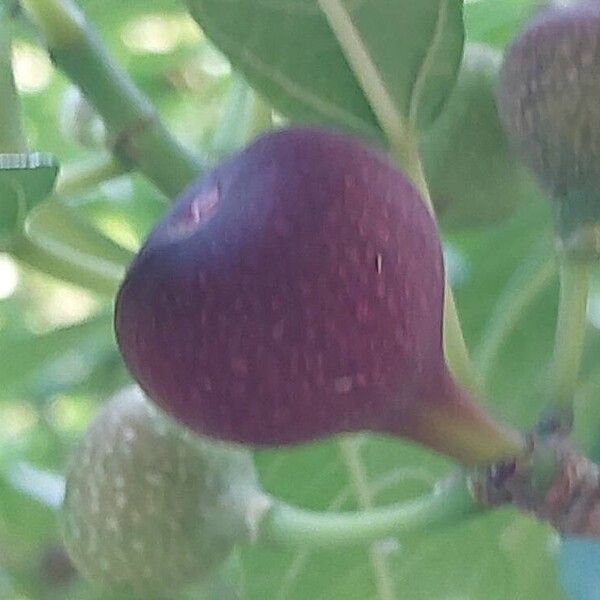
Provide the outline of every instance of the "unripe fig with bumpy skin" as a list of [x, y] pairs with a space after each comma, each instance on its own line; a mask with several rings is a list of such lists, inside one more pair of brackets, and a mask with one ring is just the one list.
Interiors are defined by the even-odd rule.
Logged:
[[183, 194], [151, 234], [131, 266], [118, 295], [115, 320], [118, 343], [131, 373], [154, 401], [196, 431], [216, 438], [256, 445], [297, 444], [338, 433], [365, 430], [394, 433], [425, 444], [469, 463], [484, 460], [514, 447], [512, 436], [485, 416], [450, 377], [442, 353], [442, 313], [444, 282], [442, 255], [435, 224], [411, 183], [382, 155], [347, 136], [318, 129], [294, 128], [267, 134], [193, 184]]
[[600, 221], [600, 2], [587, 0], [566, 6], [556, 6], [542, 10], [527, 24], [506, 52], [499, 89], [499, 106], [506, 130], [545, 187], [556, 201], [560, 229], [567, 234], [580, 225]]
[[62, 517], [64, 542], [75, 565], [87, 577], [111, 588], [128, 590], [144, 598], [169, 597], [184, 584], [200, 580], [225, 560], [236, 542], [251, 536], [253, 514], [256, 518], [269, 503], [259, 489], [252, 461], [246, 452], [195, 437], [169, 419], [144, 398], [139, 388], [131, 388], [119, 394], [106, 405], [90, 426], [73, 458], [68, 475]]
[[536, 181], [526, 166], [514, 152], [503, 128], [496, 103], [496, 91], [502, 56], [499, 50], [483, 44], [470, 43], [465, 46], [463, 61], [456, 84], [441, 114], [424, 136], [420, 145], [424, 168], [431, 195], [442, 226], [447, 229], [483, 226], [496, 223], [508, 217], [520, 207], [527, 205], [542, 196]]

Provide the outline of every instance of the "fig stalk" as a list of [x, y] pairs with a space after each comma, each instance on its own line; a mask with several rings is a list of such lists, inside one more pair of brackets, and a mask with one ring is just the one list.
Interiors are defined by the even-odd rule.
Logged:
[[12, 50], [11, 21], [8, 4], [4, 3], [0, 7], [0, 152], [7, 153], [17, 153], [27, 151], [22, 121], [20, 101], [16, 90], [12, 66]]
[[56, 196], [67, 197], [73, 196], [87, 191], [92, 187], [123, 175], [128, 172], [128, 168], [122, 163], [108, 153], [100, 153], [93, 157], [62, 166], [56, 183], [55, 192]]
[[168, 197], [173, 197], [183, 189], [203, 167], [201, 160], [172, 136], [163, 124], [149, 100], [140, 92], [127, 75], [111, 58], [94, 30], [78, 7], [69, 0], [23, 0], [22, 4], [33, 21], [39, 28], [57, 65], [77, 84], [105, 122], [112, 143], [110, 149], [123, 162], [133, 164]]
[[304, 510], [277, 501], [267, 514], [260, 527], [258, 542], [279, 547], [301, 548], [312, 547], [330, 548], [372, 542], [394, 536], [411, 536], [423, 531], [431, 532], [447, 527], [477, 514], [482, 509], [475, 504], [464, 477], [457, 476], [439, 483], [431, 493], [413, 501], [356, 512], [320, 512]]
[[560, 267], [560, 289], [559, 308], [556, 328], [554, 352], [550, 374], [549, 407], [543, 421], [542, 428], [567, 432], [571, 430], [573, 419], [573, 405], [585, 343], [585, 336], [587, 321], [587, 306], [591, 265], [588, 261], [580, 262], [564, 258]]

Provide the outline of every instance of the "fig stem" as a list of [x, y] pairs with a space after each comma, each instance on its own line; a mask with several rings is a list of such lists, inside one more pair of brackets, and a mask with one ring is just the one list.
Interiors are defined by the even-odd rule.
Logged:
[[[25, 221], [23, 229], [15, 236], [9, 251], [17, 260], [51, 276], [104, 296], [113, 297], [124, 276], [126, 267], [133, 258], [133, 254], [105, 235], [85, 219], [80, 217], [75, 210], [63, 204], [59, 196], [55, 194], [30, 212]], [[99, 160], [94, 167], [94, 175], [77, 166], [79, 173], [69, 174], [63, 181], [63, 189], [74, 193], [91, 185], [94, 179], [102, 180], [100, 173], [111, 176], [117, 172], [117, 164], [108, 164], [101, 165]]]
[[220, 159], [232, 153], [261, 133], [270, 129], [272, 125], [271, 112], [271, 107], [262, 100], [253, 89], [239, 73], [234, 72], [219, 120], [213, 134], [210, 146], [211, 159]]
[[498, 359], [499, 354], [505, 342], [517, 326], [527, 309], [551, 283], [556, 275], [557, 270], [554, 258], [549, 253], [545, 243], [540, 252], [536, 252], [520, 265], [512, 275], [506, 285], [492, 312], [476, 354], [476, 360], [484, 388], [489, 384], [489, 380]]
[[[16, 233], [15, 238], [11, 243], [10, 252], [18, 260], [46, 273], [104, 295], [114, 295], [124, 272], [124, 266], [127, 262], [125, 251], [93, 228], [77, 218], [75, 214], [66, 207], [61, 206], [59, 215], [54, 215], [54, 220], [60, 223], [60, 238], [54, 239], [49, 231], [42, 242], [31, 238], [25, 230]], [[12, 70], [10, 24], [7, 6], [3, 4], [0, 8], [0, 152], [27, 152], [27, 147], [22, 124], [19, 99], [15, 87]], [[96, 256], [77, 248], [62, 239], [67, 238], [76, 239], [86, 237], [88, 246], [93, 243], [100, 256]], [[110, 259], [103, 257], [100, 248], [105, 248], [105, 253], [114, 247]], [[120, 253], [123, 259], [122, 264], [115, 264], [114, 257]], [[88, 231], [83, 232], [86, 228], [95, 233], [90, 236]], [[53, 201], [52, 208], [59, 205]]]
[[[466, 388], [473, 392], [479, 391], [481, 387], [480, 380], [473, 367], [464, 336], [453, 292], [446, 274], [444, 284], [444, 304], [443, 337], [444, 353], [449, 369], [458, 382]], [[390, 143], [393, 154], [418, 191], [423, 201], [437, 225], [437, 219], [418, 150], [418, 144], [415, 137], [405, 132], [406, 142], [400, 145], [390, 137]]]
[[210, 148], [211, 158], [219, 160], [236, 150], [244, 144], [247, 125], [251, 116], [252, 90], [245, 80], [238, 73], [233, 72], [228, 91], [223, 102], [223, 108], [213, 133]]
[[[360, 439], [354, 436], [349, 438], [343, 438], [338, 443], [341, 456], [349, 476], [351, 485], [354, 489], [360, 508], [364, 510], [371, 510], [373, 506], [373, 499], [368, 480], [368, 475], [360, 454]], [[394, 587], [394, 583], [385, 554], [380, 551], [377, 546], [372, 545], [369, 550], [369, 557], [376, 580], [378, 596], [381, 600], [392, 600], [397, 596]]]
[[469, 352], [464, 337], [453, 293], [446, 277], [445, 282], [443, 336], [444, 355], [451, 373], [458, 382], [467, 389], [475, 393], [481, 388], [479, 377], [475, 372], [469, 356]]
[[[464, 336], [453, 292], [445, 272], [444, 292], [443, 344], [445, 358], [452, 374], [461, 385], [473, 392], [478, 392], [481, 387], [480, 380], [473, 367]], [[402, 148], [403, 152], [408, 152], [402, 161], [396, 149], [394, 153], [415, 186], [439, 229], [434, 208], [418, 150], [418, 143], [412, 136], [408, 136], [411, 141], [407, 148]], [[393, 151], [394, 147], [393, 140], [390, 140]]]
[[61, 167], [55, 188], [55, 195], [64, 197], [73, 196], [86, 191], [99, 184], [122, 175], [128, 172], [128, 167], [111, 155], [106, 153], [101, 153], [90, 158], [72, 163]]
[[448, 526], [479, 513], [481, 509], [475, 502], [464, 477], [456, 477], [437, 486], [433, 492], [416, 500], [358, 512], [320, 512], [304, 510], [277, 501], [261, 523], [258, 538], [259, 543], [291, 548], [318, 547], [322, 548], [370, 543], [379, 540], [398, 536], [429, 532]]
[[[95, 255], [83, 252], [72, 246], [61, 241], [47, 236], [42, 243], [33, 240], [24, 234], [20, 234], [11, 248], [11, 253], [18, 261], [56, 278], [78, 286], [106, 297], [114, 297], [125, 272], [125, 267], [103, 259]], [[63, 221], [63, 227], [71, 226]]]
[[[272, 506], [259, 522], [254, 543], [287, 548], [308, 548], [312, 547], [329, 548], [367, 543], [400, 535], [406, 536], [449, 526], [481, 513], [484, 508], [474, 500], [468, 479], [461, 473], [437, 483], [431, 493], [415, 500], [360, 511], [328, 512], [305, 510], [275, 499]], [[56, 474], [38, 470], [24, 463], [12, 471], [10, 480], [21, 492], [52, 510], [56, 510], [64, 493], [65, 478]], [[27, 483], [22, 476], [31, 474], [45, 478], [51, 483], [51, 497], [41, 495], [29, 485], [22, 485], [21, 479]]]
[[193, 180], [202, 170], [203, 165], [200, 159], [173, 137], [163, 124], [149, 100], [136, 87], [125, 72], [113, 61], [96, 33], [77, 6], [69, 0], [23, 0], [22, 4], [42, 34], [54, 61], [81, 89], [103, 119], [108, 129], [112, 152], [120, 159], [135, 166], [167, 196], [172, 199]]
[[586, 314], [590, 273], [593, 263], [589, 261], [580, 261], [561, 256], [560, 273], [560, 293], [553, 359], [552, 358], [549, 398], [551, 409], [561, 421], [566, 418], [569, 428], [572, 420], [573, 404], [584, 347], [586, 324]]
[[251, 99], [251, 115], [246, 127], [245, 134], [246, 140], [249, 141], [266, 131], [271, 130], [273, 125], [272, 112], [272, 106], [260, 96], [256, 90], [252, 90]]
[[[443, 337], [444, 354], [449, 368], [452, 374], [461, 385], [473, 392], [478, 392], [481, 387], [480, 380], [472, 364], [464, 336], [453, 291], [445, 273], [444, 290], [444, 304]], [[415, 136], [405, 131], [405, 141], [402, 145], [390, 137], [390, 144], [393, 154], [416, 188], [439, 229], [437, 219], [424, 172], [418, 149], [418, 143]]]
[[2, 152], [11, 153], [25, 152], [27, 148], [22, 124], [20, 101], [16, 90], [12, 67], [12, 48], [11, 21], [8, 7], [5, 2], [0, 8], [0, 148]]

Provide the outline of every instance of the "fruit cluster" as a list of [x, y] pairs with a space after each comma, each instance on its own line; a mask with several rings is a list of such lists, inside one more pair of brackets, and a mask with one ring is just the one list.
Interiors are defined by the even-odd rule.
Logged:
[[[521, 451], [521, 436], [493, 420], [452, 377], [443, 353], [444, 267], [437, 225], [414, 186], [381, 152], [341, 133], [315, 128], [289, 128], [266, 134], [189, 186], [155, 227], [129, 269], [117, 297], [114, 325], [119, 348], [133, 377], [153, 402], [197, 435], [259, 447], [298, 444], [346, 432], [367, 431], [390, 434], [417, 442], [469, 465], [493, 462]], [[238, 505], [262, 498], [250, 460], [243, 452], [220, 447], [181, 429], [137, 395], [109, 403], [88, 432], [72, 467], [65, 503], [65, 536], [70, 551], [84, 574], [115, 584], [127, 582], [139, 591], [187, 581], [218, 564], [248, 529], [247, 514]], [[509, 137], [555, 200], [560, 235], [565, 239], [581, 228], [600, 223], [600, 3], [585, 3], [541, 11], [507, 51], [499, 82], [499, 111]], [[485, 54], [485, 76], [472, 78], [465, 64], [452, 110], [460, 109], [462, 95], [495, 77], [497, 60]], [[507, 142], [503, 147], [501, 171], [514, 169]], [[445, 159], [430, 160], [432, 180]], [[231, 511], [230, 493], [234, 488], [238, 511]], [[490, 94], [487, 112], [499, 119]], [[523, 173], [525, 195], [532, 189]], [[442, 117], [438, 132], [449, 131]]]

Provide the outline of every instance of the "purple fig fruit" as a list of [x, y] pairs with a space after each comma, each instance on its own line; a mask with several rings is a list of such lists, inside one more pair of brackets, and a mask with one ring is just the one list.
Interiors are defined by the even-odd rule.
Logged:
[[384, 156], [347, 136], [319, 129], [295, 128], [267, 134], [189, 187], [152, 232], [128, 272], [117, 298], [115, 321], [118, 344], [132, 375], [155, 402], [197, 432], [222, 439], [260, 446], [301, 443], [338, 433], [364, 430], [393, 433], [424, 444], [464, 462], [484, 462], [515, 451], [517, 437], [488, 418], [451, 379], [442, 352], [443, 262], [436, 226], [413, 186]]
[[559, 233], [568, 235], [581, 225], [600, 222], [600, 2], [590, 0], [563, 6], [555, 6], [541, 10], [524, 28], [506, 52], [498, 94], [500, 112], [507, 132], [530, 166], [556, 202]]

